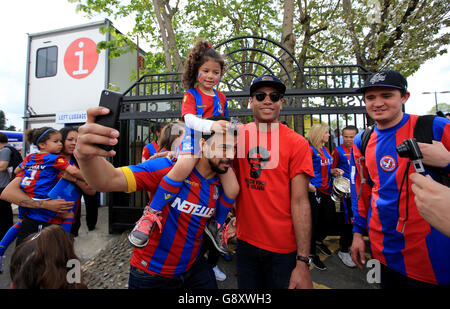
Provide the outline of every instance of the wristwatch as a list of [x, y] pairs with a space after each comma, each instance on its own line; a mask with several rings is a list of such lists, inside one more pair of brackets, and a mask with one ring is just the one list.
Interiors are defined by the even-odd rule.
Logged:
[[301, 261], [305, 263], [309, 266], [310, 266], [312, 262], [312, 258], [310, 257], [306, 257], [298, 255], [297, 255], [296, 259], [299, 261]]

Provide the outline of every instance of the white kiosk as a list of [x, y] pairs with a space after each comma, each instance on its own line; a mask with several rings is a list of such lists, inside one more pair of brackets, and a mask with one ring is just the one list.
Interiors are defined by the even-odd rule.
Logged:
[[128, 52], [117, 58], [109, 59], [109, 50], [97, 50], [97, 44], [102, 41], [109, 41], [111, 36], [109, 32], [103, 33], [99, 30], [103, 27], [112, 27], [112, 23], [108, 19], [87, 24], [28, 35], [28, 47], [24, 115], [24, 129], [46, 126], [60, 128], [68, 124], [74, 125], [84, 123], [86, 119], [85, 111], [88, 107], [98, 105], [101, 91], [112, 87], [114, 91], [123, 92], [134, 83], [130, 79], [131, 72], [137, 70], [137, 65], [144, 66], [143, 50], [139, 50], [139, 62], [137, 52]]
[[[135, 81], [129, 80], [132, 72], [144, 67], [144, 52], [140, 49], [136, 52], [128, 52], [117, 58], [109, 59], [109, 49], [97, 50], [97, 44], [102, 41], [109, 41], [111, 37], [110, 32], [100, 30], [106, 27], [113, 27], [110, 20], [104, 19], [103, 21], [38, 33], [28, 34], [28, 45], [24, 113], [24, 130], [37, 127], [48, 126], [59, 129], [65, 126], [77, 126], [83, 124], [86, 120], [86, 111], [88, 107], [97, 106], [103, 89], [111, 89], [120, 92], [126, 91]], [[105, 195], [101, 193], [101, 204], [104, 204]]]

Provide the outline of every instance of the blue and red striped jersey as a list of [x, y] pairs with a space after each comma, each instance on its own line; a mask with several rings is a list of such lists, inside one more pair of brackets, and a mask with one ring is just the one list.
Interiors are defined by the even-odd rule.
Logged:
[[329, 194], [331, 193], [331, 178], [330, 174], [331, 166], [333, 161], [331, 156], [328, 151], [328, 150], [324, 145], [322, 148], [323, 155], [318, 151], [311, 145], [310, 145], [312, 156], [313, 165], [315, 177], [310, 180], [311, 184], [315, 186], [318, 190], [324, 193]]
[[228, 117], [228, 113], [227, 100], [225, 95], [221, 92], [217, 90], [214, 90], [215, 94], [214, 96], [207, 95], [202, 92], [198, 87], [187, 90], [184, 96], [182, 106], [182, 117], [187, 114], [191, 114], [196, 115], [201, 118], [208, 118], [214, 116], [223, 116]]
[[339, 168], [343, 170], [344, 172], [343, 176], [346, 178], [350, 179], [350, 164], [351, 148], [348, 148], [343, 145], [340, 145], [334, 149], [332, 154], [333, 160], [332, 168]]
[[[140, 249], [134, 249], [130, 264], [148, 273], [168, 277], [176, 276], [184, 273], [192, 266], [199, 254], [202, 242], [204, 229], [210, 217], [214, 215], [217, 207], [224, 207], [231, 209], [234, 202], [225, 196], [217, 176], [207, 180], [194, 168], [190, 175], [186, 178], [175, 199], [162, 209], [162, 232], [157, 228], [151, 233], [147, 247]], [[161, 179], [168, 173], [174, 163], [166, 158], [151, 159], [135, 166], [121, 167], [127, 179], [129, 192], [140, 190], [155, 192]]]
[[[82, 194], [81, 194], [75, 203], [72, 210], [70, 210], [74, 213], [74, 217], [77, 218], [78, 211], [80, 211], [81, 206], [81, 202]], [[79, 168], [78, 163], [73, 154], [70, 159], [69, 164], [74, 166], [78, 168]], [[80, 189], [81, 191], [81, 188]]]
[[[228, 117], [227, 98], [221, 91], [214, 90], [215, 95], [213, 96], [204, 94], [198, 87], [194, 88], [188, 89], [184, 95], [182, 106], [182, 118], [187, 114], [191, 114], [195, 115], [199, 118], [208, 118], [214, 116], [223, 116]], [[180, 153], [193, 153], [197, 154], [199, 151], [198, 139], [202, 137], [196, 131], [185, 125], [185, 133], [180, 146]]]
[[[39, 199], [44, 200], [49, 199], [48, 194], [58, 181], [59, 180], [58, 176], [61, 170], [65, 169], [69, 166], [69, 162], [62, 156], [57, 154], [41, 153], [34, 153], [27, 156], [19, 166], [23, 171], [17, 175], [22, 177], [20, 185], [23, 191], [29, 196], [34, 199]], [[35, 220], [47, 222], [58, 223], [60, 219], [57, 213], [46, 209], [37, 209], [29, 208], [26, 212], [27, 217]]]
[[157, 141], [152, 141], [152, 142], [145, 145], [142, 151], [141, 160], [141, 162], [145, 162], [147, 160], [157, 152], [158, 152], [159, 148]]
[[[410, 174], [414, 172], [412, 165], [407, 172], [406, 170], [409, 159], [398, 156], [396, 146], [402, 143], [405, 139], [412, 138], [418, 116], [405, 114], [402, 120], [393, 127], [381, 130], [376, 127], [370, 137], [365, 153], [365, 160], [361, 160], [361, 140], [362, 132], [355, 137], [351, 160], [351, 183], [354, 232], [363, 233], [368, 232], [373, 257], [388, 267], [404, 275], [417, 280], [435, 284], [450, 284], [450, 263], [448, 263], [448, 255], [450, 251], [450, 239], [435, 229], [420, 216], [414, 200], [414, 194], [411, 189], [411, 182], [406, 187], [406, 182], [401, 189], [401, 184], [405, 173]], [[436, 117], [433, 123], [433, 139], [442, 142], [446, 148], [450, 151], [450, 121], [442, 117]], [[404, 231], [397, 229], [397, 223], [404, 224]], [[366, 183], [362, 185], [361, 174], [366, 179]], [[361, 191], [361, 198], [356, 197]]]

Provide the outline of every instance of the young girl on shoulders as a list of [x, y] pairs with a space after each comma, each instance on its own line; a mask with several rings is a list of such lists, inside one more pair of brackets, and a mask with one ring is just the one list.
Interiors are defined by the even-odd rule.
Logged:
[[[139, 220], [128, 238], [135, 247], [142, 247], [146, 245], [148, 237], [154, 222], [159, 222], [159, 215], [163, 207], [174, 199], [184, 181], [192, 171], [200, 156], [199, 149], [199, 142], [201, 138], [201, 132], [208, 133], [212, 132], [225, 134], [230, 126], [230, 122], [223, 120], [212, 121], [205, 118], [216, 116], [223, 116], [228, 117], [228, 112], [226, 96], [214, 88], [219, 82], [224, 73], [225, 63], [223, 56], [211, 47], [209, 43], [203, 40], [198, 40], [188, 55], [186, 60], [182, 77], [183, 86], [187, 89], [182, 101], [182, 119], [185, 123], [185, 135], [180, 146], [178, 158], [176, 164], [163, 179], [154, 195], [150, 205], [146, 209], [143, 216]], [[234, 199], [239, 191], [239, 186], [235, 175], [231, 168], [226, 173], [219, 176], [225, 193], [230, 199]]]

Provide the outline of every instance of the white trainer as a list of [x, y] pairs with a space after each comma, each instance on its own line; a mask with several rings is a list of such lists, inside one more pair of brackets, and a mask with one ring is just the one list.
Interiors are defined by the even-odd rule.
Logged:
[[347, 266], [352, 268], [355, 267], [356, 267], [356, 265], [353, 261], [350, 254], [351, 253], [338, 251], [338, 256], [343, 263]]
[[226, 274], [221, 271], [218, 267], [217, 264], [213, 269], [216, 279], [216, 280], [220, 281], [224, 281], [226, 278]]

